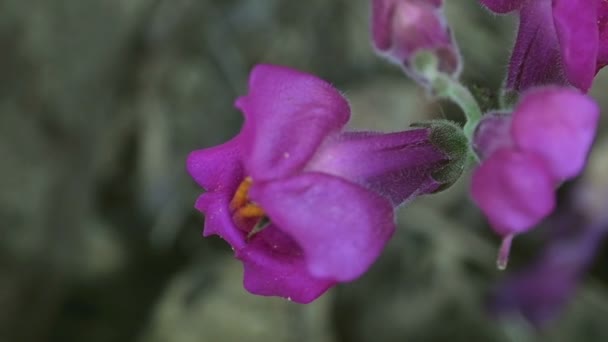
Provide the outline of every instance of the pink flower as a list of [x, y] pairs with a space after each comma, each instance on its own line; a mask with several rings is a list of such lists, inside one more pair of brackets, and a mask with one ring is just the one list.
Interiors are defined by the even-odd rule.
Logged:
[[599, 117], [599, 108], [593, 100], [573, 89], [550, 87], [532, 90], [526, 93], [511, 115], [500, 113], [486, 114], [478, 126], [474, 138], [474, 147], [484, 162], [474, 171], [472, 182], [472, 198], [487, 217], [494, 230], [505, 238], [499, 262], [505, 262], [512, 237], [531, 228], [552, 212], [555, 206], [555, 189], [565, 180], [573, 178], [582, 171], [594, 137]]
[[604, 0], [480, 0], [483, 4], [496, 13], [505, 13], [517, 10], [520, 16], [519, 32], [510, 63], [507, 81], [507, 88], [519, 91], [535, 86], [549, 84], [570, 84], [585, 92], [590, 88], [595, 74], [608, 63], [608, 2]]
[[245, 125], [236, 137], [222, 145], [192, 152], [187, 161], [188, 172], [207, 191], [196, 201], [196, 208], [205, 213], [205, 236], [218, 235], [228, 242], [244, 265], [244, 287], [254, 294], [286, 297], [305, 304], [315, 299], [336, 283], [354, 280], [364, 273], [377, 258], [395, 230], [393, 207], [417, 196], [436, 191], [447, 184], [443, 172], [452, 160], [434, 143], [433, 128], [421, 128], [398, 133], [382, 134], [370, 132], [342, 132], [350, 114], [348, 103], [331, 85], [316, 77], [283, 67], [259, 64], [250, 74], [249, 94], [236, 100], [236, 105], [245, 115]]
[[[412, 73], [411, 62], [416, 53], [425, 50], [431, 51], [438, 57], [440, 70], [451, 75], [458, 76], [461, 69], [461, 59], [457, 47], [454, 43], [450, 29], [443, 14], [442, 5], [442, 0], [372, 0], [372, 38], [375, 48], [381, 53], [397, 64], [402, 66], [408, 73]], [[415, 78], [419, 75], [411, 75]]]

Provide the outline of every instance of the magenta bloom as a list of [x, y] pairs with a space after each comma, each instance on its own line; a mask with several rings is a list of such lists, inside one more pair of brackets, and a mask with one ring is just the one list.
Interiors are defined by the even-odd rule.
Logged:
[[531, 266], [509, 277], [499, 286], [495, 290], [491, 299], [491, 310], [498, 316], [508, 316], [520, 315], [539, 328], [556, 318], [575, 293], [584, 274], [588, 269], [606, 234], [606, 227], [586, 226], [581, 227], [580, 222], [574, 222], [579, 224], [571, 227], [570, 232], [552, 237], [548, 242], [547, 246]]
[[505, 263], [512, 237], [531, 228], [552, 212], [555, 206], [555, 190], [564, 180], [573, 178], [582, 171], [594, 137], [599, 117], [599, 108], [593, 100], [573, 89], [552, 87], [535, 89], [526, 93], [511, 115], [500, 113], [486, 114], [477, 128], [474, 139], [474, 146], [483, 160], [481, 165], [474, 171], [471, 190], [473, 199], [487, 217], [494, 230], [505, 238], [500, 260]]
[[404, 67], [407, 72], [411, 73], [410, 65], [414, 56], [418, 52], [425, 50], [431, 51], [438, 57], [440, 70], [457, 77], [461, 69], [461, 59], [457, 47], [453, 41], [451, 31], [443, 14], [443, 0], [372, 0], [372, 38], [374, 46], [380, 53], [396, 63]]
[[519, 10], [520, 24], [516, 44], [511, 58], [506, 87], [513, 90], [521, 91], [533, 86], [549, 84], [570, 84], [585, 92], [590, 88], [595, 74], [608, 63], [608, 3], [604, 0], [480, 0], [483, 4], [496, 13], [504, 13]]
[[493, 313], [500, 317], [521, 316], [539, 328], [555, 319], [574, 295], [586, 272], [593, 261], [595, 255], [599, 252], [608, 232], [608, 217], [605, 212], [608, 207], [607, 184], [604, 179], [605, 173], [605, 160], [599, 156], [592, 156], [583, 178], [577, 181], [575, 188], [569, 192], [569, 196], [560, 208], [559, 214], [543, 222], [547, 238], [546, 245], [533, 264], [507, 277], [493, 293], [490, 305]]
[[280, 66], [259, 65], [250, 73], [249, 94], [236, 100], [236, 106], [244, 112], [245, 122], [241, 131], [236, 137], [222, 145], [192, 152], [187, 161], [188, 172], [207, 191], [196, 201], [196, 208], [206, 214], [204, 236], [218, 235], [228, 242], [244, 265], [244, 287], [254, 294], [285, 297], [303, 303], [311, 302], [337, 282], [351, 281], [364, 273], [379, 255], [395, 229], [393, 208], [413, 197], [438, 190], [443, 184], [433, 178], [433, 173], [444, 168], [448, 160], [447, 156], [431, 143], [431, 129], [423, 128], [397, 133], [341, 132], [350, 115], [348, 103], [331, 85], [313, 76]]

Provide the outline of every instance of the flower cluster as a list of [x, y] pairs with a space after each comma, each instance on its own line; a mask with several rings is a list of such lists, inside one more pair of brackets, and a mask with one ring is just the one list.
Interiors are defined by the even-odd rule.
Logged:
[[[598, 126], [599, 107], [587, 94], [596, 72], [608, 62], [608, 0], [479, 0], [495, 13], [519, 12], [520, 26], [505, 87], [521, 98], [514, 108], [503, 108], [483, 114], [472, 93], [458, 81], [463, 62], [443, 11], [443, 0], [371, 0], [371, 36], [376, 52], [394, 62], [433, 96], [449, 99], [459, 105], [466, 117], [464, 128], [445, 120], [413, 124], [407, 130], [390, 133], [345, 131], [350, 114], [349, 102], [330, 84], [314, 76], [285, 67], [258, 64], [250, 74], [248, 94], [236, 100], [236, 107], [243, 112], [245, 120], [240, 132], [225, 144], [192, 152], [187, 159], [187, 171], [205, 191], [194, 206], [205, 214], [204, 236], [218, 235], [229, 243], [244, 266], [244, 287], [253, 294], [284, 297], [302, 303], [313, 301], [336, 283], [352, 281], [362, 275], [376, 260], [395, 231], [394, 208], [421, 195], [435, 193], [449, 187], [461, 176], [467, 160], [480, 161], [472, 174], [471, 195], [495, 231], [503, 238], [498, 267], [505, 268], [513, 237], [536, 226], [556, 208], [556, 189], [565, 181], [575, 178], [583, 169]], [[551, 245], [535, 267], [506, 285], [500, 298], [529, 314], [531, 320], [540, 319], [543, 302], [557, 302], [571, 292], [591, 256], [582, 251], [593, 250], [599, 235], [595, 229]], [[541, 288], [549, 289], [536, 301], [525, 297]], [[549, 284], [529, 274], [543, 274], [560, 284]], [[572, 250], [572, 258], [561, 258], [561, 252]]]

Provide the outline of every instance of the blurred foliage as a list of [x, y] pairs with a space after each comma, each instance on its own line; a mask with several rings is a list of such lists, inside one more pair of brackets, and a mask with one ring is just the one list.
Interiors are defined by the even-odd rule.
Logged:
[[[594, 271], [561, 321], [538, 334], [521, 322], [497, 322], [485, 313], [485, 295], [501, 275], [493, 267], [497, 241], [467, 198], [467, 177], [447, 192], [415, 202], [400, 211], [400, 230], [378, 263], [361, 280], [339, 286], [311, 305], [297, 305], [281, 299], [250, 296], [242, 287], [240, 263], [231, 257], [230, 250], [219, 238], [202, 239], [202, 216], [192, 208], [199, 190], [183, 169], [188, 151], [221, 143], [236, 134], [242, 119], [231, 103], [246, 90], [247, 75], [252, 65], [262, 62], [288, 65], [317, 74], [343, 90], [353, 106], [355, 128], [395, 130], [407, 127], [412, 121], [443, 117], [460, 120], [460, 113], [448, 103], [432, 103], [399, 70], [374, 55], [368, 38], [368, 3], [361, 0], [1, 0], [0, 5], [0, 307], [0, 341], [93, 341], [187, 342], [192, 341], [558, 341], [607, 341], [608, 335], [603, 319], [607, 305], [606, 272]], [[447, 1], [449, 16], [466, 62], [464, 79], [492, 104], [492, 96], [501, 85], [515, 29], [511, 18], [491, 16], [473, 1]], [[526, 260], [540, 243], [532, 237], [517, 245], [516, 260]], [[598, 78], [595, 93], [604, 98], [608, 77]]]

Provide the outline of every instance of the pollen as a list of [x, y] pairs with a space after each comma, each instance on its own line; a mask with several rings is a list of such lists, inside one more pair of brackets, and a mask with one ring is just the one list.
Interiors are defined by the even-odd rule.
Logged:
[[250, 203], [238, 209], [235, 214], [241, 217], [242, 218], [258, 218], [264, 216], [264, 212], [262, 208], [256, 204]]
[[253, 182], [251, 177], [246, 177], [241, 183], [238, 187], [232, 200], [230, 206], [232, 210], [237, 210], [247, 205], [249, 201], [248, 196], [248, 192]]
[[[252, 201], [249, 197], [249, 191], [253, 183], [252, 177], [246, 177], [237, 188], [233, 197], [230, 203], [230, 208], [233, 216], [233, 220], [240, 229], [252, 235], [258, 232], [266, 226], [265, 221], [266, 223], [265, 213], [262, 207]], [[262, 228], [254, 229], [260, 224]]]

